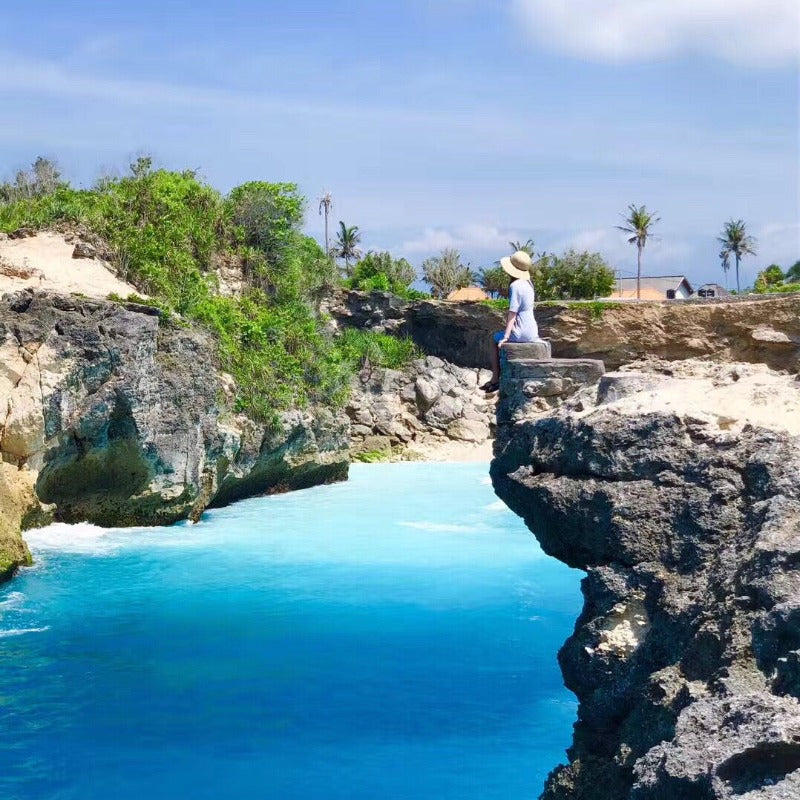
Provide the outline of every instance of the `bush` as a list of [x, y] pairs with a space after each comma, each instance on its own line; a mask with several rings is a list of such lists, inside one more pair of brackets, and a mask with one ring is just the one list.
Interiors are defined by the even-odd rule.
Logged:
[[393, 369], [401, 369], [417, 358], [422, 357], [423, 353], [410, 339], [394, 337], [388, 334], [377, 333], [350, 328], [344, 331], [336, 340], [335, 344], [340, 361], [356, 369], [368, 365]]
[[[272, 420], [277, 410], [314, 403], [339, 405], [346, 399], [352, 366], [323, 334], [312, 303], [321, 290], [336, 280], [335, 268], [314, 240], [300, 233], [303, 203], [293, 184], [250, 183], [233, 190], [227, 199], [197, 179], [193, 172], [151, 171], [149, 159], [138, 159], [129, 177], [104, 180], [92, 190], [75, 190], [61, 184], [48, 194], [0, 204], [0, 230], [10, 231], [23, 226], [43, 228], [62, 221], [80, 222], [106, 239], [121, 276], [151, 297], [144, 301], [163, 309], [168, 320], [172, 310], [207, 327], [216, 339], [220, 365], [235, 377], [239, 388], [237, 407], [260, 420]], [[218, 296], [211, 268], [214, 256], [220, 254], [240, 256], [250, 288], [241, 299]]]
[[370, 251], [360, 260], [354, 266], [351, 277], [344, 283], [351, 288], [366, 291], [388, 291], [404, 297], [409, 291], [409, 285], [418, 277], [414, 268], [406, 259], [393, 259], [390, 253]]

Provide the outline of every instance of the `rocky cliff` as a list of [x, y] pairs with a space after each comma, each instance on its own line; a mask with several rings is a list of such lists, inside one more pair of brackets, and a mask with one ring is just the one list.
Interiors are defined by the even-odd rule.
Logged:
[[[538, 304], [536, 311], [541, 336], [550, 339], [555, 357], [602, 359], [611, 370], [647, 355], [675, 361], [695, 357], [724, 362], [737, 361], [766, 364], [775, 369], [800, 370], [800, 293], [729, 301], [684, 301], [628, 303], [602, 302]], [[408, 335], [428, 353], [463, 367], [476, 368], [488, 366], [492, 332], [503, 328], [503, 313], [481, 303], [451, 303], [439, 301], [405, 302], [384, 293], [343, 292], [332, 300], [329, 311], [338, 323]]]
[[[217, 372], [212, 346], [202, 334], [183, 327], [162, 324], [156, 309], [29, 290], [0, 298], [0, 447], [6, 484], [16, 486], [13, 496], [21, 523], [37, 514], [34, 495], [64, 522], [85, 520], [103, 525], [166, 524], [185, 518], [196, 519], [205, 508], [244, 497], [346, 478], [348, 466], [349, 420], [324, 409], [283, 413], [274, 425], [258, 424], [233, 410], [233, 381]], [[10, 567], [28, 557], [21, 544], [3, 546], [0, 530], [0, 573], [7, 558]]]
[[552, 771], [542, 796], [546, 800], [637, 800], [784, 799], [800, 797], [800, 390], [797, 379], [761, 366], [684, 363], [641, 366], [605, 376], [554, 412], [537, 413], [533, 397], [527, 415], [518, 407], [500, 424], [491, 474], [497, 494], [521, 515], [549, 554], [587, 573], [583, 582], [584, 608], [559, 657], [566, 685], [579, 697], [579, 711], [568, 763]]

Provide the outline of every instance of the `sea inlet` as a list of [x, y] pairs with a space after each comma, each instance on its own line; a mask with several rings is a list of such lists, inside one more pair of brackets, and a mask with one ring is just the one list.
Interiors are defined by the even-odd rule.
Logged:
[[87, 525], [57, 525], [27, 534], [36, 563], [0, 589], [0, 796], [8, 800], [131, 800], [253, 798], [284, 800], [528, 800], [538, 794], [548, 771], [564, 758], [577, 708], [559, 673], [555, 653], [572, 628], [580, 607], [579, 574], [543, 555], [530, 531], [492, 493], [486, 464], [401, 463], [353, 466], [349, 482], [247, 501], [205, 514], [199, 525], [105, 530]]

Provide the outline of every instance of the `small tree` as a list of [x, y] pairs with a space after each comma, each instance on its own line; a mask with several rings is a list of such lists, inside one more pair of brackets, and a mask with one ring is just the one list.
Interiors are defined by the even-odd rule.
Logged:
[[441, 299], [446, 297], [455, 290], [469, 285], [474, 281], [474, 276], [469, 266], [461, 263], [460, 253], [454, 249], [444, 249], [440, 256], [428, 258], [422, 264], [423, 277], [431, 286], [434, 297]]
[[783, 284], [784, 276], [782, 268], [778, 265], [772, 264], [759, 273], [754, 284], [754, 292], [759, 293], [768, 293], [774, 291]]
[[358, 260], [361, 256], [362, 252], [358, 246], [361, 240], [361, 235], [358, 226], [346, 226], [344, 222], [340, 220], [336, 243], [333, 252], [336, 257], [344, 259], [345, 263], [345, 274], [350, 276], [349, 260]]
[[625, 224], [616, 228], [629, 235], [627, 241], [631, 244], [636, 244], [637, 248], [637, 299], [640, 298], [641, 269], [642, 255], [648, 239], [652, 237], [651, 229], [661, 219], [648, 211], [644, 205], [639, 207], [632, 204], [628, 208], [628, 216], [623, 218]]
[[39, 156], [28, 170], [19, 170], [16, 174], [13, 181], [0, 184], [0, 202], [13, 202], [41, 197], [52, 193], [60, 187], [66, 185], [61, 179], [61, 173], [55, 161]]
[[299, 232], [303, 220], [304, 200], [294, 183], [272, 183], [253, 181], [234, 188], [230, 193], [227, 201], [230, 215], [242, 243], [261, 251], [268, 264], [276, 264], [280, 262], [288, 246], [293, 243], [295, 235]]
[[740, 285], [739, 266], [741, 258], [746, 255], [756, 255], [755, 246], [755, 239], [747, 234], [746, 226], [743, 220], [731, 220], [724, 224], [722, 235], [717, 239], [722, 245], [721, 257], [728, 258], [732, 253], [735, 259], [737, 294], [740, 294]]
[[507, 297], [509, 289], [510, 277], [500, 266], [493, 266], [481, 269], [478, 275], [478, 281], [480, 286], [488, 293], [493, 296], [500, 297]]
[[615, 283], [615, 274], [599, 253], [570, 249], [561, 256], [553, 256], [547, 261], [550, 272], [549, 280], [552, 292], [556, 298], [575, 299], [590, 299], [609, 296]]
[[394, 260], [389, 252], [376, 252], [370, 251], [354, 266], [352, 276], [348, 282], [352, 288], [368, 291], [376, 290], [389, 291], [401, 295], [405, 294], [409, 286], [417, 278], [416, 269], [404, 258]]

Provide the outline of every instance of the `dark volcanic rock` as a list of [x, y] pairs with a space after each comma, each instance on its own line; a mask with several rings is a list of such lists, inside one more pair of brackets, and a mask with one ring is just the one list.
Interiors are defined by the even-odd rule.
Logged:
[[217, 373], [213, 350], [205, 336], [193, 330], [163, 326], [150, 308], [24, 290], [0, 299], [0, 449], [3, 461], [37, 474], [36, 493], [43, 502], [55, 505], [57, 519], [71, 522], [85, 520], [103, 525], [164, 524], [188, 517], [196, 519], [205, 508], [240, 498], [346, 478], [348, 463], [348, 419], [327, 412], [282, 414], [278, 427], [259, 425], [231, 410], [230, 379]]
[[[579, 696], [580, 706], [568, 762], [550, 774], [543, 796], [547, 800], [673, 800], [800, 797], [800, 479], [800, 437], [781, 429], [780, 401], [774, 396], [775, 430], [748, 422], [751, 397], [742, 395], [740, 420], [716, 413], [714, 389], [693, 413], [670, 409], [670, 399], [659, 396], [657, 379], [620, 382], [622, 399], [615, 399], [613, 375], [601, 392], [587, 392], [557, 412], [525, 420], [500, 422], [492, 476], [496, 492], [523, 518], [549, 554], [588, 573], [583, 582], [584, 608], [573, 633], [558, 654], [566, 685]], [[776, 386], [783, 380], [791, 393], [791, 378], [764, 374]], [[721, 388], [735, 398], [737, 377]], [[687, 396], [694, 378], [685, 378]]]

